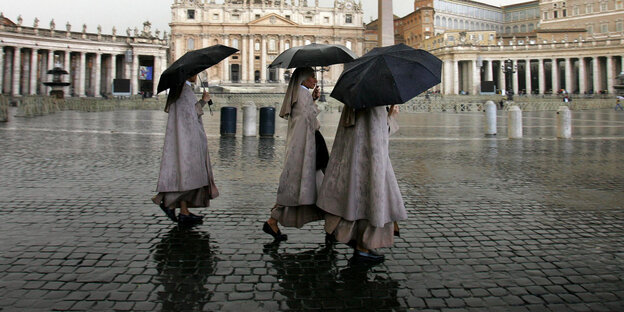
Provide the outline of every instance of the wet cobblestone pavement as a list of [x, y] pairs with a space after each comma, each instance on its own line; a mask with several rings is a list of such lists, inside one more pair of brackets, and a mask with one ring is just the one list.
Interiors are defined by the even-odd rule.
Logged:
[[[0, 126], [0, 310], [86, 310], [239, 311], [312, 310], [407, 311], [412, 310], [453, 311], [624, 311], [624, 115], [605, 111], [574, 112], [574, 140], [554, 140], [554, 112], [525, 113], [526, 139], [513, 141], [505, 139], [505, 119], [501, 114], [498, 139], [482, 137], [483, 118], [482, 114], [402, 114], [400, 135], [391, 141], [391, 156], [409, 214], [394, 247], [382, 250], [388, 260], [372, 268], [348, 265], [352, 250], [343, 245], [325, 246], [321, 222], [300, 229], [284, 229], [290, 240], [275, 246], [260, 228], [274, 202], [282, 161], [284, 122], [280, 122], [276, 139], [218, 138], [218, 116], [205, 116], [216, 180], [222, 194], [210, 208], [197, 210], [206, 217], [204, 224], [191, 230], [176, 228], [150, 200], [156, 185], [166, 114], [156, 111], [122, 111], [103, 113], [64, 112], [34, 119], [16, 119]], [[338, 114], [322, 115], [325, 136], [333, 136]]]

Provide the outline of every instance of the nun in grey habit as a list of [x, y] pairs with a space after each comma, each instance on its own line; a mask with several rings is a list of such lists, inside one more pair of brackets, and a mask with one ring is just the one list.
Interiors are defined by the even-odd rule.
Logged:
[[[212, 104], [208, 93], [204, 92], [202, 99], [198, 101], [192, 89], [191, 83], [196, 81], [197, 76], [193, 76], [176, 90], [171, 89], [165, 110], [168, 114], [167, 124], [157, 189], [158, 194], [152, 198], [153, 202], [161, 207], [170, 219], [185, 225], [200, 224], [202, 217], [191, 213], [187, 208], [208, 207], [211, 199], [216, 198], [219, 194], [214, 181], [206, 137], [202, 120], [203, 108], [207, 103]], [[176, 219], [175, 208], [180, 208], [180, 213]]]
[[271, 216], [268, 221], [264, 223], [263, 231], [271, 235], [277, 240], [283, 240], [287, 239], [286, 235], [282, 234], [278, 227], [278, 223], [284, 226], [301, 228], [306, 223], [323, 219], [323, 213], [316, 207], [317, 190], [323, 178], [322, 170], [317, 170], [316, 158], [317, 154], [316, 133], [320, 127], [320, 123], [317, 118], [319, 111], [314, 101], [319, 97], [315, 73], [312, 68], [296, 68], [291, 79], [280, 112], [280, 117], [288, 119], [288, 128], [284, 166], [280, 177], [276, 203], [271, 212]]
[[398, 231], [396, 222], [407, 219], [406, 210], [389, 156], [389, 135], [399, 128], [394, 118], [396, 112], [394, 107], [388, 112], [385, 107], [375, 107], [359, 110], [354, 110], [346, 106], [343, 110], [323, 182], [319, 190], [317, 206], [325, 212], [325, 229], [328, 234], [333, 234], [336, 240], [354, 247], [354, 256], [380, 261], [384, 260], [383, 255], [377, 254], [374, 249], [391, 246]]

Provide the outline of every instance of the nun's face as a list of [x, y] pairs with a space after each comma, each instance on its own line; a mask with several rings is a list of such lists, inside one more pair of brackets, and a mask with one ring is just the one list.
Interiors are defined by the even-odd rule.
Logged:
[[302, 85], [309, 89], [314, 89], [318, 81], [317, 80], [313, 75], [302, 82]]
[[195, 83], [197, 79], [197, 75], [195, 75], [187, 79], [189, 82], [194, 83]]

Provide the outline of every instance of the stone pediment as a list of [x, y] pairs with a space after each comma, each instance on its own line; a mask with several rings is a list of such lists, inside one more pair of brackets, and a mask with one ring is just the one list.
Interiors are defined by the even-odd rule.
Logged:
[[269, 26], [294, 26], [298, 25], [298, 24], [286, 18], [281, 16], [274, 13], [272, 13], [251, 22], [247, 25]]

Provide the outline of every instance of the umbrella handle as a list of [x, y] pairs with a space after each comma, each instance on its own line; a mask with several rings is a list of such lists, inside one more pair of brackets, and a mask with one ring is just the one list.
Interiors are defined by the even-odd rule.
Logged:
[[[205, 88], [201, 79], [199, 75], [197, 75], [198, 80], [199, 78], [200, 83], [202, 86], [203, 92], [206, 92]], [[213, 112], [210, 103], [209, 105], [209, 111], [211, 116], [213, 116]]]

